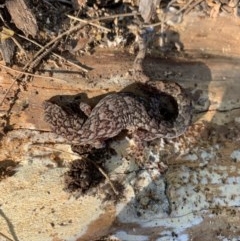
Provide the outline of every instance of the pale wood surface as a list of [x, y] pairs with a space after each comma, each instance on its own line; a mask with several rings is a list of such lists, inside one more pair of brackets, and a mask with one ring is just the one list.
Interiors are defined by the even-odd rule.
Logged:
[[[72, 95], [83, 93], [92, 104], [99, 99], [90, 99], [113, 91], [122, 90], [133, 83], [130, 71], [135, 56], [116, 50], [99, 50], [91, 56], [86, 56], [79, 59], [83, 64], [92, 68], [84, 79], [80, 74], [54, 74], [55, 79], [35, 78], [27, 84], [27, 89], [20, 92], [13, 106], [8, 124], [13, 128], [1, 141], [0, 161], [12, 160], [21, 164], [15, 175], [0, 181], [1, 196], [0, 201], [0, 232], [15, 240], [90, 240], [108, 233], [115, 235], [121, 240], [223, 240], [227, 238], [234, 240], [240, 240], [239, 218], [240, 194], [240, 172], [239, 129], [240, 105], [239, 101], [240, 85], [240, 67], [239, 28], [240, 20], [225, 17], [209, 19], [189, 15], [176, 29], [186, 52], [183, 56], [172, 58], [148, 56], [144, 64], [146, 74], [153, 78], [163, 78], [176, 81], [191, 91], [196, 109], [193, 126], [183, 137], [164, 145], [156, 144], [161, 154], [160, 159], [169, 167], [165, 175], [158, 174], [153, 180], [145, 173], [137, 172], [135, 167], [131, 169], [126, 158], [126, 139], [116, 143], [119, 156], [113, 158], [113, 164], [109, 164], [112, 178], [117, 177], [126, 187], [125, 198], [117, 204], [110, 202], [102, 202], [101, 197], [84, 196], [77, 200], [63, 190], [63, 174], [68, 167], [58, 167], [57, 160], [62, 160], [65, 165], [77, 157], [69, 153], [71, 148], [62, 139], [51, 134], [48, 126], [43, 120], [42, 101], [54, 95], [63, 94]], [[0, 89], [0, 101], [13, 81], [12, 77], [1, 66]], [[9, 99], [15, 93], [11, 90], [1, 110], [3, 116], [9, 108]]]

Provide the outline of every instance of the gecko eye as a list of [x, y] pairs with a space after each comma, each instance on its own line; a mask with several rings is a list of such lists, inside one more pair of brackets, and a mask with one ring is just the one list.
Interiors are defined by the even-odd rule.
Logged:
[[162, 96], [160, 110], [161, 115], [163, 116], [165, 120], [173, 120], [177, 118], [178, 114], [178, 105], [176, 101], [172, 96], [169, 96], [165, 95], [167, 96]]

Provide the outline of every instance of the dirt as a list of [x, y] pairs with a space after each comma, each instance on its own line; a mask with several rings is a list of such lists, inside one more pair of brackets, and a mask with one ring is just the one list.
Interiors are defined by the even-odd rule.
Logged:
[[[11, 16], [15, 26], [11, 23], [7, 7], [0, 10], [5, 13], [4, 17], [16, 39], [25, 51], [25, 55], [17, 46], [10, 62], [2, 59], [0, 80], [1, 124], [0, 179], [3, 195], [0, 204], [1, 229], [0, 234], [7, 234], [15, 240], [69, 240], [74, 236], [74, 240], [87, 240], [107, 235], [103, 240], [139, 240], [143, 237], [149, 240], [161, 240], [164, 235], [171, 240], [210, 240], [239, 239], [239, 189], [239, 145], [240, 113], [239, 96], [240, 80], [239, 19], [233, 16], [234, 8], [227, 2], [220, 4], [204, 1], [194, 8], [187, 8], [191, 13], [183, 12], [183, 20], [178, 24], [165, 26], [164, 33], [167, 37], [165, 45], [159, 46], [158, 39], [150, 46], [143, 65], [145, 74], [151, 78], [176, 81], [189, 91], [192, 97], [195, 111], [193, 123], [186, 134], [176, 140], [153, 142], [148, 146], [153, 154], [149, 156], [154, 166], [152, 179], [132, 164], [130, 156], [126, 155], [126, 147], [122, 143], [125, 137], [121, 137], [112, 143], [120, 150], [109, 167], [111, 179], [117, 178], [123, 186], [129, 181], [126, 197], [126, 202], [119, 198], [120, 205], [112, 198], [111, 187], [105, 183], [106, 194], [110, 193], [110, 198], [106, 195], [99, 195], [103, 202], [92, 202], [93, 195], [99, 194], [97, 190], [81, 202], [64, 191], [64, 172], [79, 178], [78, 165], [74, 165], [76, 158], [69, 149], [69, 143], [50, 132], [49, 126], [43, 120], [42, 102], [52, 96], [60, 94], [69, 95], [81, 94], [84, 100], [93, 105], [104, 95], [121, 90], [135, 90], [132, 73], [133, 63], [138, 50], [137, 38], [139, 28], [129, 30], [128, 24], [136, 26], [139, 22], [132, 16], [118, 19], [116, 17], [96, 23], [103, 27], [112, 29], [111, 33], [102, 31], [100, 27], [88, 25], [61, 38], [59, 44], [45, 56], [34, 66], [30, 66], [36, 58], [32, 58], [39, 49], [36, 45], [21, 37], [21, 35], [44, 45], [54, 40], [58, 34], [66, 31], [79, 24], [67, 18], [65, 14], [77, 14], [70, 2], [28, 1], [28, 15], [35, 16], [36, 22], [32, 21], [34, 31], [17, 24], [15, 18]], [[137, 10], [139, 6], [133, 1], [95, 1], [75, 1], [74, 7], [78, 8], [80, 3], [80, 17], [90, 19]], [[19, 77], [17, 71], [29, 72], [33, 74], [31, 78]], [[175, 3], [180, 10], [187, 3]], [[161, 166], [166, 167], [166, 172], [158, 172]], [[53, 57], [53, 51], [62, 57]], [[27, 69], [22, 67], [30, 60]], [[131, 167], [122, 170], [121, 165]], [[157, 23], [160, 19], [155, 19], [151, 23]], [[91, 171], [91, 176], [99, 175]], [[33, 198], [31, 202], [23, 198]], [[68, 180], [71, 184], [77, 179]], [[76, 229], [69, 231], [76, 224]], [[19, 20], [24, 21], [23, 14]], [[95, 219], [88, 222], [93, 215]], [[149, 13], [145, 12], [145, 19]], [[39, 226], [44, 227], [39, 231]], [[196, 219], [192, 218], [193, 213]]]

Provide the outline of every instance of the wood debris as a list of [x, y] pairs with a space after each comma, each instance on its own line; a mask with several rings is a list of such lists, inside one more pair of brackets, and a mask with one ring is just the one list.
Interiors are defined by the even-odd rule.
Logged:
[[38, 27], [35, 15], [33, 13], [24, 0], [7, 0], [6, 2], [6, 6], [12, 18], [12, 20], [19, 29], [23, 31], [26, 36], [32, 35], [30, 36], [35, 37], [38, 31]]

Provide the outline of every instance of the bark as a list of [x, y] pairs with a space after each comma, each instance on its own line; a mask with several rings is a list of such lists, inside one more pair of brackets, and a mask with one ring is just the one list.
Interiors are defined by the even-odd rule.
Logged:
[[[68, 169], [68, 164], [78, 157], [71, 153], [69, 143], [50, 132], [48, 125], [44, 121], [41, 103], [52, 96], [60, 94], [73, 95], [82, 93], [83, 99], [92, 104], [96, 103], [101, 96], [114, 91], [134, 89], [133, 78], [130, 71], [135, 57], [119, 51], [98, 51], [92, 56], [82, 57], [79, 61], [92, 68], [85, 79], [73, 73], [65, 74], [55, 73], [52, 80], [41, 78], [35, 78], [27, 84], [27, 89], [16, 94], [17, 84], [9, 93], [1, 108], [2, 115], [7, 115], [7, 125], [11, 130], [1, 139], [0, 163], [3, 162], [4, 166], [0, 171], [7, 169], [6, 162], [10, 168], [15, 168], [12, 163], [20, 163], [15, 172], [5, 172], [7, 176], [0, 181], [1, 198], [0, 196], [0, 235], [3, 234], [14, 240], [93, 240], [102, 235], [111, 233], [121, 240], [160, 240], [164, 237], [169, 240], [194, 240], [239, 239], [240, 234], [239, 227], [240, 174], [239, 127], [240, 106], [239, 99], [240, 81], [239, 60], [236, 56], [240, 54], [239, 41], [238, 20], [225, 17], [209, 19], [187, 17], [177, 29], [179, 39], [184, 45], [185, 52], [168, 57], [157, 57], [154, 53], [144, 61], [144, 73], [152, 78], [174, 80], [187, 89], [192, 95], [195, 112], [193, 124], [184, 136], [167, 142], [161, 141], [149, 147], [152, 151], [151, 162], [167, 166], [167, 172], [163, 175], [158, 168], [149, 177], [149, 172], [140, 170], [134, 161], [136, 157], [129, 155], [126, 149], [129, 145], [125, 138], [113, 141], [112, 145], [117, 150], [117, 155], [108, 160], [106, 165], [111, 179], [117, 179], [125, 188], [123, 192], [125, 199], [117, 198], [118, 203], [111, 200], [103, 201], [105, 187], [99, 189], [96, 196], [92, 195], [81, 196], [77, 199], [65, 191], [63, 175]], [[13, 81], [2, 67], [0, 100]]]

